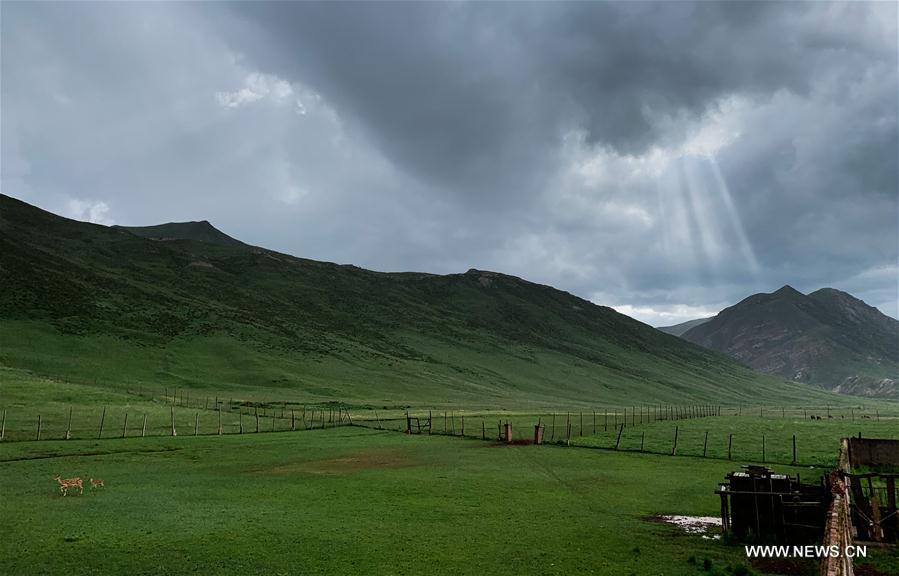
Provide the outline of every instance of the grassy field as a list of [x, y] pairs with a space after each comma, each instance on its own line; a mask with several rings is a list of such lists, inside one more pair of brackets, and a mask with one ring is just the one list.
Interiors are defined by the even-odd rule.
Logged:
[[[244, 436], [23, 443], [0, 444], [0, 477], [5, 493], [0, 505], [0, 574], [93, 573], [168, 574], [199, 573], [244, 574], [345, 574], [352, 573], [429, 574], [532, 573], [555, 574], [700, 574], [706, 558], [719, 569], [744, 563], [743, 549], [679, 532], [678, 528], [651, 521], [654, 514], [717, 515], [716, 482], [737, 464], [708, 460], [530, 446], [506, 446], [455, 438], [412, 436], [355, 427], [290, 433]], [[51, 474], [104, 478], [107, 488], [77, 497], [60, 497]]]
[[[268, 403], [260, 428], [265, 433], [273, 422], [282, 433], [254, 434], [254, 417], [242, 416], [246, 434], [238, 435], [238, 413], [223, 411], [224, 436], [217, 436], [217, 411], [197, 408], [206, 399], [192, 390], [192, 407], [175, 408], [178, 437], [170, 438], [171, 403], [147, 390], [117, 390], [38, 377], [22, 370], [0, 370], [0, 393], [8, 440], [33, 440], [38, 412], [42, 415], [44, 440], [0, 443], [0, 485], [4, 486], [0, 515], [0, 573], [224, 573], [245, 574], [416, 573], [675, 574], [739, 573], [746, 561], [742, 548], [688, 534], [650, 519], [655, 514], [717, 515], [719, 503], [712, 491], [725, 474], [744, 464], [761, 462], [760, 437], [766, 435], [768, 464], [812, 482], [836, 461], [838, 438], [849, 435], [897, 437], [897, 415], [891, 404], [878, 402], [835, 407], [820, 406], [792, 407], [723, 406], [723, 416], [644, 422], [630, 412], [616, 453], [614, 423], [624, 420], [624, 407], [599, 408], [595, 435], [591, 413], [572, 412], [571, 448], [560, 446], [568, 417], [565, 410], [556, 411], [556, 434], [551, 433], [552, 412], [472, 409], [432, 410], [434, 435], [408, 436], [376, 427], [403, 429], [405, 408], [349, 406], [356, 427], [288, 431], [291, 423], [276, 403]], [[547, 447], [509, 446], [477, 440], [484, 429], [494, 438], [498, 421], [512, 421], [516, 438], [530, 437], [538, 418], [546, 427]], [[107, 490], [72, 498], [61, 498], [51, 477], [54, 473], [106, 479]], [[899, 567], [895, 551], [874, 551], [869, 564], [890, 575]], [[797, 435], [801, 468], [789, 466], [792, 433]], [[61, 441], [70, 407], [73, 412], [73, 440]], [[95, 439], [102, 408], [107, 408], [103, 440]], [[138, 438], [145, 413], [154, 437]], [[726, 436], [734, 433], [733, 461], [726, 460]], [[669, 455], [675, 425], [679, 435], [678, 457]], [[704, 433], [709, 430], [708, 458], [701, 458]], [[130, 415], [126, 439], [120, 439], [125, 412]], [[423, 418], [429, 410], [414, 406], [409, 413]], [[460, 433], [464, 414], [466, 439], [446, 436]], [[307, 405], [318, 414], [328, 403]], [[198, 413], [201, 436], [192, 436]], [[245, 414], [252, 408], [234, 401]]]

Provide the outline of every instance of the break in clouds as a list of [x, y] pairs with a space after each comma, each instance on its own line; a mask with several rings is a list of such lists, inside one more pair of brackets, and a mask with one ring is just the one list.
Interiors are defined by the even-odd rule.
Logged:
[[463, 272], [471, 267], [501, 271], [561, 288], [654, 324], [669, 324], [709, 314], [754, 292], [775, 290], [786, 282], [805, 292], [827, 285], [848, 291], [897, 316], [897, 104], [897, 5], [893, 3], [374, 3], [66, 4], [2, 3], [2, 192], [75, 219], [131, 225], [205, 219], [240, 240], [297, 255], [389, 271]]

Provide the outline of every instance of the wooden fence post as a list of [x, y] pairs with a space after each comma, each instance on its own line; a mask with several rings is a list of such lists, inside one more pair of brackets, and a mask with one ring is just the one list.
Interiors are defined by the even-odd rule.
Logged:
[[145, 437], [146, 433], [147, 414], [145, 413], [143, 418], [142, 431], [141, 437]]
[[36, 440], [40, 440], [41, 438], [42, 421], [42, 417], [39, 413], [38, 418]]
[[482, 440], [486, 440], [486, 427], [485, 422], [482, 418]]
[[72, 406], [70, 406], [70, 410], [68, 416], [67, 423], [67, 427], [65, 435], [65, 440], [71, 439], [71, 430], [72, 410], [73, 410]]
[[616, 441], [615, 450], [618, 450], [619, 448], [621, 437], [624, 426], [624, 424], [619, 425], [619, 430]]
[[101, 438], [102, 434], [105, 418], [106, 407], [104, 406], [101, 416], [101, 418], [99, 426], [98, 439]]
[[461, 436], [464, 437], [464, 415], [461, 415]]
[[5, 435], [6, 410], [4, 409], [2, 413], [2, 421], [0, 421], [0, 441], [2, 441]]
[[708, 432], [709, 431], [705, 431], [704, 443], [703, 452], [704, 459], [707, 455]]
[[174, 410], [174, 406], [172, 406], [171, 408], [170, 406], [171, 412], [171, 436], [173, 437], [177, 436], [177, 434], [175, 424]]
[[641, 433], [641, 446], [640, 451], [643, 452], [644, 450], [645, 434], [645, 430], [642, 430]]
[[604, 411], [604, 431], [605, 433], [608, 429], [608, 410], [607, 407]]
[[793, 434], [792, 439], [792, 464], [796, 466], [797, 460], [797, 451], [796, 436], [797, 435]]
[[291, 431], [295, 431], [295, 414], [293, 409], [291, 409]]
[[242, 415], [243, 414], [242, 410], [239, 410], [239, 434], [243, 434]]
[[729, 434], [728, 445], [728, 460], [731, 460], [732, 454], [732, 440], [733, 434], [731, 433]]
[[259, 420], [258, 407], [256, 407], [254, 411], [255, 421], [255, 432], [258, 433], [259, 431]]
[[195, 436], [199, 435], [198, 434], [199, 424], [199, 412], [196, 412], [195, 417]]
[[593, 434], [595, 435], [597, 431], [596, 426], [596, 412], [597, 411], [593, 410]]
[[557, 413], [553, 412], [553, 424], [551, 430], [550, 428], [549, 437], [550, 442], [551, 442], [556, 439], [556, 414]]
[[764, 434], [762, 436], [762, 462], [765, 463], [766, 461], [766, 438]]
[[583, 437], [583, 412], [579, 412], [579, 436]]
[[124, 418], [122, 437], [123, 438], [127, 437], [126, 436], [127, 426], [128, 417], [128, 413], [126, 411]]
[[678, 439], [679, 427], [677, 426], [675, 427], [674, 444], [673, 442], [672, 456], [676, 455]]

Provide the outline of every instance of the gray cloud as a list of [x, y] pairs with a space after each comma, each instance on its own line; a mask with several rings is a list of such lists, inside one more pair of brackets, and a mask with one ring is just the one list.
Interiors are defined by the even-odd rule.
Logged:
[[470, 3], [279, 3], [232, 4], [4, 4], [2, 24], [2, 191], [74, 217], [131, 224], [206, 218], [246, 241], [300, 255], [387, 270], [462, 271], [472, 266], [496, 269], [551, 284], [656, 323], [674, 322], [710, 312], [752, 292], [790, 283], [804, 291], [827, 285], [849, 290], [890, 314], [897, 315], [897, 57], [896, 4], [830, 3]]

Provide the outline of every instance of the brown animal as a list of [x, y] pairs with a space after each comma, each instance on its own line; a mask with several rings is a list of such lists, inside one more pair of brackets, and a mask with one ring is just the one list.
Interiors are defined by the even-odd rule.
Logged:
[[93, 489], [101, 487], [105, 488], [104, 480], [100, 479], [96, 479], [90, 478], [91, 489]]
[[71, 478], [67, 479], [61, 479], [59, 475], [57, 474], [52, 477], [59, 483], [60, 489], [63, 496], [67, 496], [68, 489], [76, 487], [80, 489], [80, 494], [83, 494], [83, 488], [82, 479], [78, 477]]

